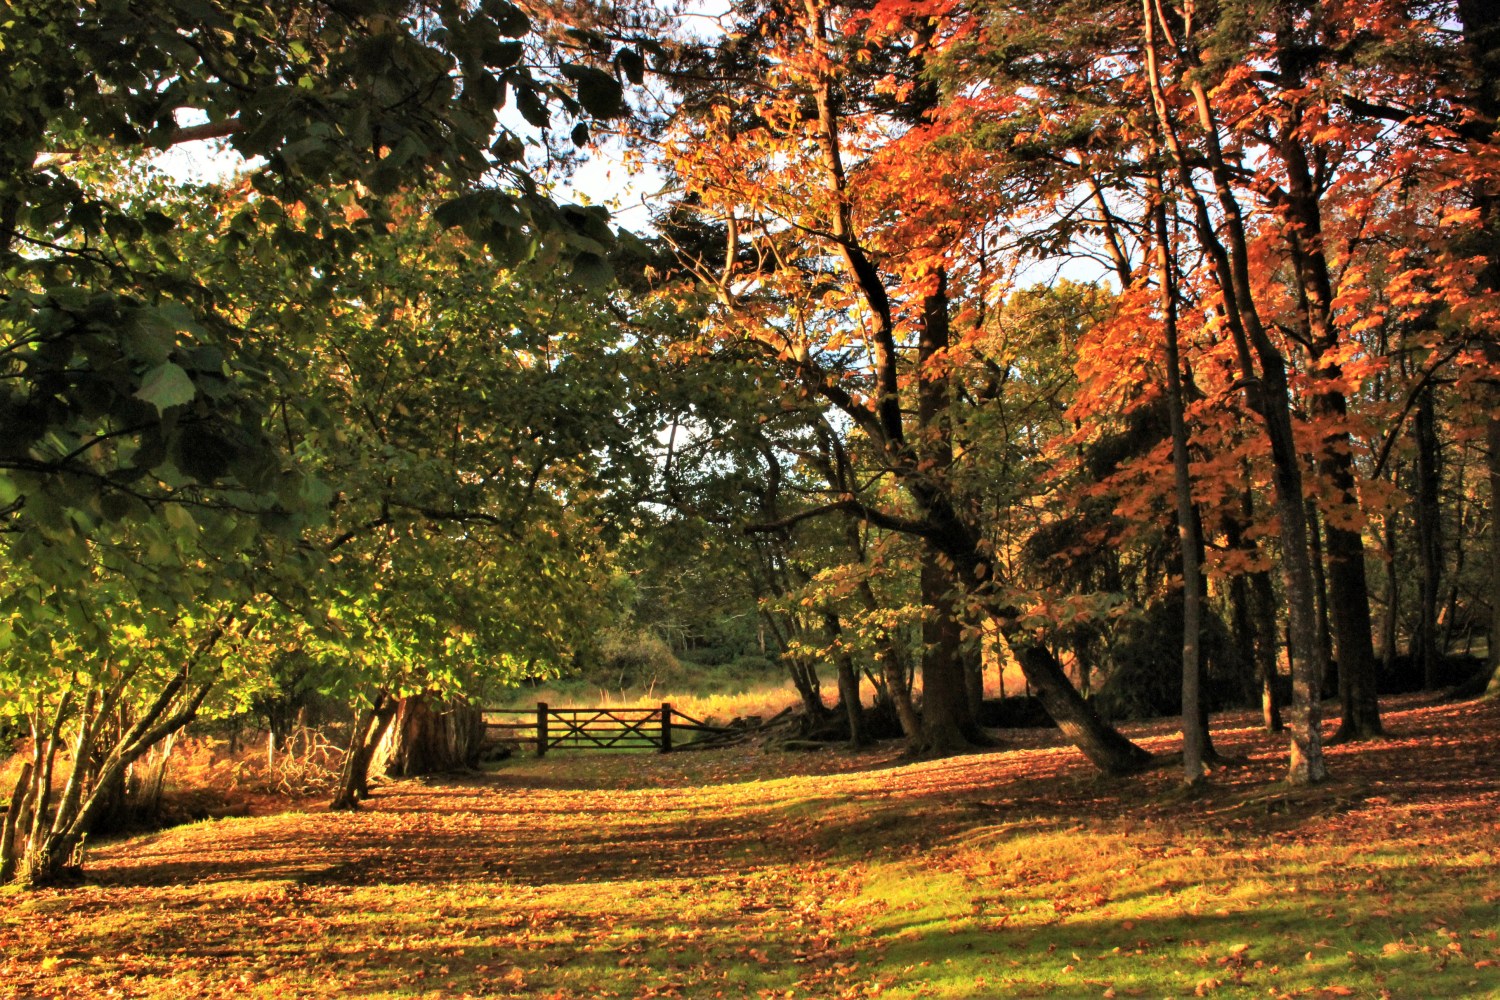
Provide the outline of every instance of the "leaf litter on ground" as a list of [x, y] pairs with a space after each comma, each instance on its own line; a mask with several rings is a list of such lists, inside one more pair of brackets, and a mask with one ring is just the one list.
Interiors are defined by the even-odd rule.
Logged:
[[[194, 824], [96, 847], [88, 859], [93, 881], [72, 889], [0, 895], [0, 997], [239, 997], [784, 998], [1102, 996], [1500, 997], [1500, 831], [1500, 705], [1406, 697], [1389, 706], [1391, 738], [1330, 749], [1331, 782], [1305, 790], [1280, 784], [1285, 748], [1241, 714], [1216, 719], [1217, 745], [1246, 762], [1216, 770], [1206, 791], [1177, 795], [1173, 768], [1122, 779], [1101, 778], [1049, 731], [1007, 731], [1001, 750], [935, 761], [906, 762], [894, 745], [857, 753], [785, 754], [744, 748], [679, 755], [516, 759], [487, 774], [386, 785], [359, 814], [299, 811]], [[1133, 727], [1130, 735], [1161, 754], [1176, 746], [1170, 722]]]

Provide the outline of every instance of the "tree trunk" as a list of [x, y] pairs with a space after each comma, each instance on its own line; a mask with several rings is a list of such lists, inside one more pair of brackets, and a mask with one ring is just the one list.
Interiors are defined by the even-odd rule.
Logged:
[[329, 807], [332, 811], [349, 811], [358, 809], [360, 802], [368, 798], [370, 793], [368, 781], [371, 762], [376, 748], [396, 714], [397, 701], [383, 691], [378, 693], [372, 705], [358, 712], [351, 733], [350, 741], [341, 770], [337, 792]]
[[[1293, 691], [1291, 742], [1287, 778], [1293, 785], [1321, 781], [1328, 775], [1322, 753], [1320, 695], [1322, 665], [1318, 663], [1313, 580], [1303, 493], [1302, 457], [1294, 433], [1286, 360], [1269, 337], [1256, 306], [1250, 267], [1250, 246], [1231, 171], [1219, 142], [1219, 128], [1204, 81], [1197, 73], [1202, 61], [1191, 51], [1184, 77], [1199, 119], [1207, 160], [1224, 225], [1225, 239], [1221, 239], [1214, 215], [1196, 186], [1195, 170], [1182, 146], [1159, 73], [1156, 36], [1159, 8], [1144, 0], [1145, 54], [1153, 108], [1179, 177], [1181, 190], [1192, 201], [1199, 243], [1209, 257], [1223, 301], [1225, 321], [1235, 345], [1250, 404], [1263, 418], [1271, 451], [1274, 490], [1282, 547], [1282, 565], [1288, 609]], [[1258, 359], [1259, 377], [1253, 367]]]
[[[966, 641], [962, 644], [961, 651], [964, 673], [966, 697], [970, 718], [977, 721], [983, 712], [984, 690], [984, 664], [979, 641]], [[1084, 673], [1081, 681], [1085, 690], [1087, 685], [1087, 673], [1080, 657], [1081, 669]]]
[[26, 854], [43, 842], [51, 812], [52, 787], [56, 757], [60, 742], [62, 729], [72, 708], [72, 692], [66, 692], [60, 700], [49, 726], [43, 728], [40, 714], [35, 715], [32, 723], [33, 757], [31, 773], [33, 791], [29, 797], [30, 822], [26, 840]]
[[1171, 254], [1171, 240], [1160, 178], [1151, 180], [1152, 216], [1155, 224], [1158, 285], [1161, 302], [1166, 368], [1166, 389], [1171, 440], [1179, 556], [1183, 586], [1181, 729], [1183, 737], [1184, 782], [1192, 786], [1205, 777], [1209, 740], [1203, 701], [1201, 644], [1203, 587], [1199, 522], [1193, 499], [1178, 333], [1178, 300]]
[[467, 702], [439, 704], [427, 694], [398, 699], [394, 717], [377, 744], [371, 759], [370, 770], [395, 779], [446, 772], [470, 770], [477, 766], [484, 729], [482, 709]]
[[[1361, 532], [1324, 519], [1327, 537], [1327, 568], [1333, 629], [1336, 642], [1341, 718], [1337, 739], [1354, 740], [1376, 737], [1384, 733], [1380, 716], [1365, 548]], [[1354, 509], [1353, 480], [1346, 434], [1330, 456], [1325, 457], [1322, 470], [1342, 495], [1345, 509]], [[1340, 394], [1336, 402], [1342, 407], [1344, 400]]]
[[25, 761], [22, 766], [14, 789], [10, 798], [0, 831], [0, 886], [10, 882], [16, 873], [17, 852], [16, 847], [17, 833], [32, 791], [31, 778], [34, 765], [32, 761]]
[[804, 713], [810, 725], [815, 725], [828, 716], [828, 709], [821, 698], [821, 684], [817, 673], [816, 666], [801, 656], [788, 656], [786, 660], [790, 677], [802, 703]]
[[[1500, 9], [1490, 0], [1459, 0], [1457, 7], [1469, 69], [1468, 104], [1475, 110], [1478, 122], [1487, 123], [1486, 132], [1475, 145], [1493, 147], [1496, 142], [1495, 122], [1500, 121]], [[1488, 659], [1492, 672], [1486, 695], [1500, 699], [1500, 384], [1491, 384], [1486, 394], [1490, 402], [1486, 424], [1487, 468], [1490, 492], [1488, 604], [1490, 615]], [[1475, 189], [1473, 200], [1481, 218], [1471, 233], [1487, 260], [1480, 281], [1481, 287], [1492, 294], [1500, 291], [1500, 185], [1491, 179]], [[1500, 346], [1493, 331], [1475, 330], [1474, 334], [1484, 346], [1484, 358], [1493, 371], [1500, 371]]]
[[879, 655], [881, 672], [885, 682], [885, 688], [910, 749], [915, 752], [920, 744], [922, 725], [921, 718], [913, 703], [911, 689], [911, 675], [898, 635], [886, 635], [882, 644], [883, 648]]
[[1315, 588], [1315, 604], [1317, 619], [1317, 653], [1322, 681], [1321, 696], [1326, 697], [1332, 694], [1329, 685], [1330, 675], [1336, 672], [1336, 666], [1333, 662], [1328, 589], [1320, 520], [1316, 505], [1309, 501], [1305, 506], [1309, 533], [1311, 563]]
[[1469, 455], [1467, 447], [1460, 443], [1455, 469], [1452, 491], [1453, 503], [1451, 515], [1451, 522], [1454, 528], [1451, 545], [1453, 561], [1452, 569], [1448, 576], [1447, 592], [1438, 615], [1438, 648], [1444, 656], [1452, 647], [1452, 638], [1457, 622], [1458, 597], [1465, 568], [1466, 553], [1465, 510], [1465, 471]]
[[[1233, 577], [1231, 584], [1231, 596], [1237, 644], [1250, 668], [1259, 697], [1263, 726], [1267, 732], [1275, 733], [1283, 731], [1277, 685], [1278, 632], [1274, 586], [1269, 573], [1263, 569]], [[1245, 552], [1253, 559], [1260, 559], [1256, 542], [1246, 536], [1245, 530], [1254, 520], [1254, 499], [1247, 468], [1245, 486], [1241, 501], [1241, 516], [1226, 516], [1224, 526], [1230, 548]]]
[[[1485, 695], [1491, 698], [1500, 698], [1500, 387], [1490, 392], [1493, 403], [1490, 416], [1487, 422], [1487, 469], [1490, 494], [1489, 553], [1489, 596], [1490, 624], [1488, 644], [1488, 659], [1492, 675]], [[1500, 347], [1491, 349], [1500, 365]]]
[[824, 612], [825, 629], [833, 649], [833, 654], [837, 669], [837, 683], [841, 707], [846, 718], [849, 731], [849, 743], [852, 749], [862, 747], [867, 743], [860, 692], [860, 675], [851, 655], [841, 644], [842, 626], [837, 615], [832, 612]]
[[923, 553], [921, 564], [921, 588], [925, 609], [922, 627], [923, 644], [922, 667], [922, 734], [920, 752], [930, 756], [941, 756], [971, 749], [986, 742], [970, 708], [960, 622], [952, 575], [941, 563], [939, 554], [927, 548]]
[[1085, 701], [1069, 681], [1057, 660], [1044, 645], [1009, 627], [1006, 637], [1030, 687], [1064, 735], [1098, 768], [1108, 774], [1121, 775], [1139, 772], [1150, 764], [1153, 755], [1132, 742], [1102, 720], [1089, 702]]
[[1440, 498], [1441, 456], [1431, 387], [1426, 387], [1419, 394], [1414, 424], [1416, 440], [1417, 492], [1416, 518], [1419, 538], [1420, 581], [1420, 607], [1413, 651], [1421, 668], [1424, 688], [1431, 690], [1437, 688], [1440, 655], [1437, 616], [1442, 569], [1442, 543]]
[[1382, 626], [1382, 673], [1388, 677], [1393, 673], [1399, 638], [1398, 633], [1400, 597], [1400, 591], [1396, 558], [1398, 545], [1397, 514], [1393, 509], [1384, 516], [1385, 578], [1386, 607]]

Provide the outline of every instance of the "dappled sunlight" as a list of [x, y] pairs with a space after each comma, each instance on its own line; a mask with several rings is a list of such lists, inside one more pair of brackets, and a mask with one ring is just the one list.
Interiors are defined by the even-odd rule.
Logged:
[[[1175, 793], [1175, 770], [1104, 779], [1046, 732], [1018, 734], [996, 751], [930, 761], [903, 761], [894, 748], [803, 755], [744, 749], [664, 756], [523, 758], [482, 776], [389, 784], [358, 814], [297, 813], [206, 822], [96, 847], [88, 861], [97, 881], [74, 889], [10, 896], [0, 919], [0, 996], [310, 996], [481, 995], [507, 997], [964, 997], [1019, 994], [1150, 996], [1206, 984], [1244, 996], [1318, 991], [1377, 970], [1393, 996], [1477, 996], [1496, 984], [1497, 837], [1495, 816], [1500, 712], [1474, 704], [1396, 706], [1388, 713], [1396, 738], [1336, 748], [1334, 781], [1306, 790], [1282, 785], [1280, 742], [1234, 720], [1216, 733], [1222, 748], [1250, 762], [1213, 771], [1211, 787], [1192, 797]], [[1167, 750], [1173, 737], [1165, 729], [1136, 735]]]

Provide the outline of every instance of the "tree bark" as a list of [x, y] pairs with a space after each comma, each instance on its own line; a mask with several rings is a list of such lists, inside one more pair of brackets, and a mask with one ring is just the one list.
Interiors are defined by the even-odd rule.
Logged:
[[1060, 664], [1047, 648], [1002, 622], [1002, 627], [1030, 687], [1061, 731], [1096, 767], [1110, 775], [1122, 775], [1139, 772], [1149, 766], [1153, 755], [1132, 742], [1102, 720], [1068, 680]]
[[1303, 492], [1302, 456], [1294, 434], [1287, 363], [1267, 333], [1255, 304], [1248, 239], [1232, 175], [1218, 138], [1219, 126], [1205, 85], [1199, 74], [1202, 61], [1192, 54], [1184, 78], [1196, 108], [1210, 172], [1225, 227], [1227, 243], [1219, 237], [1214, 217], [1196, 186], [1195, 171], [1181, 144], [1158, 71], [1156, 32], [1158, 11], [1151, 0], [1143, 0], [1146, 63], [1153, 107], [1183, 191], [1193, 206], [1199, 243], [1209, 257], [1224, 304], [1224, 318], [1236, 348], [1250, 404], [1263, 418], [1271, 453], [1274, 491], [1282, 546], [1282, 566], [1289, 616], [1289, 646], [1293, 693], [1291, 740], [1287, 778], [1291, 784], [1309, 784], [1327, 778], [1322, 749], [1320, 696], [1322, 665], [1318, 662], [1313, 578]]
[[0, 831], [0, 886], [10, 882], [16, 873], [17, 852], [16, 847], [17, 833], [32, 791], [31, 778], [34, 765], [30, 760], [22, 764], [15, 787], [11, 795]]
[[921, 719], [913, 703], [911, 689], [911, 675], [898, 635], [888, 635], [884, 637], [879, 655], [881, 674], [884, 679], [886, 691], [911, 751], [915, 753], [920, 744], [922, 724]]
[[842, 625], [837, 614], [826, 610], [824, 614], [825, 630], [832, 646], [837, 672], [837, 683], [841, 708], [846, 718], [849, 731], [849, 743], [852, 748], [859, 748], [867, 743], [860, 692], [860, 674], [850, 653], [841, 645]]
[[[1492, 671], [1486, 695], [1500, 699], [1500, 336], [1492, 329], [1473, 331], [1494, 379], [1485, 393], [1490, 403], [1486, 423], [1487, 469], [1490, 491], [1488, 600], [1490, 612], [1488, 660]], [[1458, 0], [1457, 8], [1469, 70], [1468, 102], [1486, 128], [1476, 145], [1493, 147], [1496, 141], [1496, 124], [1500, 119], [1500, 8], [1490, 0]], [[1480, 287], [1491, 294], [1500, 294], [1500, 185], [1491, 178], [1476, 187], [1473, 199], [1481, 218], [1472, 233], [1487, 261], [1480, 278]]]
[[804, 712], [809, 724], [815, 725], [828, 716], [828, 709], [822, 700], [820, 680], [817, 673], [816, 666], [801, 656], [788, 656], [787, 663], [790, 677], [802, 703]]
[[359, 809], [361, 802], [369, 797], [369, 771], [374, 752], [396, 714], [397, 702], [386, 692], [381, 690], [376, 696], [372, 705], [359, 711], [351, 731], [350, 741], [341, 770], [337, 791], [329, 806], [331, 811], [350, 811]]
[[1205, 776], [1209, 742], [1201, 681], [1203, 676], [1201, 651], [1203, 586], [1199, 521], [1193, 498], [1179, 348], [1177, 291], [1171, 256], [1171, 242], [1162, 182], [1158, 179], [1151, 182], [1152, 216], [1155, 224], [1158, 285], [1163, 325], [1166, 370], [1166, 389], [1171, 440], [1179, 557], [1182, 571], [1183, 601], [1181, 728], [1183, 739], [1183, 778], [1188, 785], [1199, 783]]
[[921, 587], [925, 611], [922, 624], [923, 652], [921, 664], [923, 685], [921, 754], [933, 756], [962, 752], [987, 743], [971, 709], [966, 677], [967, 670], [963, 654], [962, 627], [954, 592], [955, 582], [951, 574], [941, 563], [939, 554], [926, 548], [921, 559]]
[[[1336, 639], [1338, 682], [1342, 712], [1340, 734], [1345, 740], [1379, 735], [1381, 727], [1375, 689], [1370, 602], [1362, 532], [1344, 525], [1355, 522], [1360, 508], [1355, 489], [1352, 439], [1346, 423], [1347, 400], [1341, 385], [1343, 370], [1332, 360], [1341, 342], [1332, 314], [1334, 293], [1323, 234], [1319, 185], [1304, 147], [1302, 98], [1287, 100], [1287, 118], [1277, 138], [1288, 179], [1281, 209], [1289, 223], [1287, 237], [1314, 385], [1311, 402], [1312, 416], [1322, 424], [1321, 446], [1317, 458], [1318, 470], [1333, 488], [1333, 507], [1323, 514], [1327, 558], [1314, 564], [1319, 573], [1320, 625], [1326, 647], [1330, 630]], [[1307, 74], [1306, 51], [1285, 13], [1278, 12], [1277, 59], [1281, 87], [1287, 95], [1302, 94]], [[1315, 543], [1318, 519], [1310, 517]]]
[[398, 699], [394, 717], [377, 744], [369, 768], [394, 779], [446, 772], [470, 770], [477, 766], [484, 730], [483, 715], [479, 707], [464, 702], [439, 704], [430, 695], [417, 695]]
[[1336, 669], [1332, 661], [1332, 641], [1327, 582], [1321, 526], [1316, 505], [1310, 501], [1306, 505], [1306, 514], [1309, 531], [1310, 552], [1314, 586], [1314, 603], [1317, 625], [1317, 658], [1323, 683], [1319, 696], [1327, 696], [1330, 692], [1328, 686], [1329, 672]]
[[111, 714], [120, 691], [116, 688], [96, 699], [91, 691], [87, 710], [83, 713], [72, 774], [48, 831], [28, 847], [21, 878], [29, 888], [66, 883], [79, 877], [81, 844], [109, 804], [111, 792], [130, 766], [153, 746], [191, 723], [218, 678], [216, 669], [195, 685], [189, 682], [189, 671], [219, 640], [230, 616], [225, 616], [210, 632], [183, 667], [103, 756], [89, 788], [84, 791], [85, 779], [96, 750], [100, 719]]
[[1437, 617], [1442, 569], [1442, 543], [1440, 498], [1441, 458], [1431, 387], [1426, 387], [1419, 396], [1414, 423], [1416, 441], [1417, 493], [1416, 514], [1420, 568], [1420, 608], [1412, 650], [1421, 669], [1424, 688], [1431, 690], [1437, 687], [1440, 655]]
[[[1490, 618], [1488, 645], [1488, 661], [1492, 673], [1486, 692], [1487, 697], [1500, 699], [1500, 387], [1491, 391], [1493, 402], [1490, 417], [1487, 422], [1487, 468], [1490, 497], [1489, 579], [1488, 583]], [[1495, 348], [1496, 362], [1500, 366], [1500, 348]]]

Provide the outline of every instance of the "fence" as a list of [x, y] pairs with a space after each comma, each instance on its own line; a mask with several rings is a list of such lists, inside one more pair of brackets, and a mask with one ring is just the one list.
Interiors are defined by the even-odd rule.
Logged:
[[534, 743], [536, 755], [540, 757], [554, 749], [605, 750], [632, 750], [653, 749], [661, 753], [672, 752], [675, 734], [683, 732], [721, 733], [722, 727], [712, 726], [675, 711], [669, 702], [654, 708], [604, 708], [582, 707], [553, 708], [540, 701], [534, 709], [484, 709], [486, 725], [492, 731], [498, 731], [501, 739], [521, 744]]

